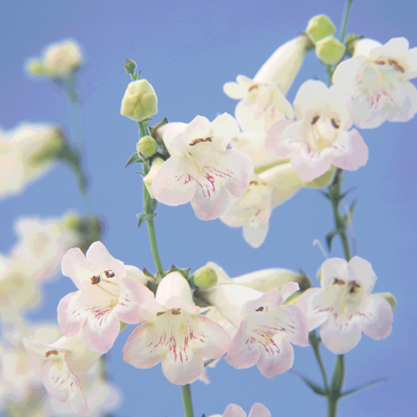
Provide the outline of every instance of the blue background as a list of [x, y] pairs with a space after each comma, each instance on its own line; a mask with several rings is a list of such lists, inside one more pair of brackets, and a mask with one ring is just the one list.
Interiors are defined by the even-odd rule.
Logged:
[[[112, 254], [126, 263], [154, 270], [145, 227], [137, 229], [136, 213], [141, 212], [141, 177], [133, 173], [135, 168], [122, 168], [134, 150], [138, 135], [136, 123], [120, 115], [120, 102], [129, 79], [123, 68], [125, 56], [135, 60], [158, 94], [160, 111], [154, 120], [159, 122], [165, 115], [171, 121], [190, 122], [198, 113], [211, 119], [226, 111], [233, 114], [236, 102], [223, 95], [222, 85], [241, 74], [251, 77], [278, 46], [296, 36], [314, 15], [326, 12], [339, 27], [344, 5], [343, 1], [223, 1], [51, 1], [4, 2], [1, 12], [0, 122], [7, 130], [22, 121], [71, 123], [67, 107], [57, 88], [49, 81], [35, 82], [24, 75], [23, 64], [27, 57], [38, 55], [44, 45], [68, 37], [76, 38], [84, 49], [85, 63], [79, 78], [82, 95], [83, 126], [87, 145], [89, 171], [94, 179], [92, 189], [95, 210], [106, 218], [107, 226], [106, 244]], [[338, 416], [416, 416], [416, 255], [416, 189], [417, 119], [407, 123], [385, 124], [378, 129], [361, 132], [371, 151], [367, 166], [347, 175], [344, 187], [358, 186], [352, 196], [359, 201], [353, 223], [358, 245], [358, 255], [370, 261], [378, 277], [375, 292], [392, 292], [398, 299], [392, 335], [379, 343], [364, 336], [358, 347], [346, 355], [346, 389], [379, 377], [387, 377], [390, 381], [340, 401]], [[305, 189], [273, 212], [268, 238], [258, 250], [252, 249], [242, 238], [240, 229], [231, 229], [219, 221], [204, 222], [197, 219], [189, 205], [174, 208], [160, 205], [155, 223], [163, 265], [198, 268], [210, 260], [219, 264], [232, 276], [270, 267], [302, 268], [313, 277], [324, 259], [312, 242], [323, 237], [333, 226], [330, 205], [317, 191]], [[315, 395], [295, 376], [288, 373], [267, 381], [256, 368], [235, 370], [223, 361], [214, 369], [209, 369], [210, 386], [197, 382], [192, 385], [195, 415], [221, 413], [231, 401], [240, 405], [248, 412], [254, 402], [263, 402], [275, 416], [313, 417], [326, 415], [325, 399]], [[122, 349], [132, 326], [121, 334], [110, 353], [112, 379], [123, 389], [125, 399], [118, 412], [118, 416], [182, 416], [181, 388], [168, 383], [158, 366], [150, 370], [137, 370], [122, 361]], [[74, 176], [66, 166], [58, 166], [53, 172], [27, 189], [24, 194], [0, 202], [0, 251], [6, 254], [15, 239], [12, 225], [17, 216], [34, 214], [59, 216], [71, 207], [83, 211]], [[417, 7], [414, 1], [354, 0], [348, 30], [385, 42], [396, 36], [407, 36], [412, 47], [417, 45], [416, 21]], [[75, 289], [70, 279], [63, 277], [45, 287], [45, 301], [31, 318], [56, 318], [56, 306], [61, 297]], [[325, 81], [325, 70], [311, 51], [289, 94], [290, 102], [303, 81], [316, 76]], [[296, 348], [294, 368], [320, 382], [320, 375], [311, 348]], [[325, 366], [331, 372], [335, 356], [323, 348]], [[335, 241], [333, 255], [342, 256], [341, 246]]]

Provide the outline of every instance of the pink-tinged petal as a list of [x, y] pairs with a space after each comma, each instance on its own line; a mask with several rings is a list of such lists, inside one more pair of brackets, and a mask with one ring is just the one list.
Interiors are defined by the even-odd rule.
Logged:
[[352, 97], [357, 95], [361, 92], [360, 88], [360, 84], [361, 74], [365, 65], [366, 65], [367, 59], [365, 56], [357, 56], [346, 60], [342, 62], [336, 67], [332, 80], [335, 88], [342, 93], [348, 96]]
[[370, 263], [364, 259], [355, 255], [349, 262], [347, 266], [349, 276], [349, 280], [354, 280], [360, 283], [364, 287], [367, 294], [371, 293], [376, 282], [377, 278], [374, 272]]
[[213, 220], [218, 218], [227, 211], [230, 201], [230, 196], [223, 186], [216, 188], [213, 183], [211, 192], [208, 186], [205, 190], [202, 185], [197, 189], [191, 201], [192, 206], [197, 218], [201, 220]]
[[299, 283], [291, 281], [293, 282], [291, 282], [285, 283], [282, 287], [280, 291], [284, 301], [300, 289]]
[[272, 347], [261, 350], [261, 355], [257, 363], [257, 366], [262, 375], [268, 378], [272, 378], [277, 375], [284, 373], [292, 367], [294, 360], [294, 354], [293, 349], [291, 345], [286, 339], [282, 339], [279, 344], [276, 344]]
[[351, 110], [352, 100], [350, 96], [343, 94], [333, 85], [328, 90], [326, 94], [325, 98], [327, 102], [327, 114], [337, 116], [338, 121], [339, 119], [340, 130], [349, 130], [352, 125], [351, 115]]
[[334, 310], [330, 302], [326, 302], [325, 295], [323, 290], [319, 288], [310, 288], [301, 295], [298, 300], [297, 305], [301, 310], [305, 316], [307, 321], [308, 332], [315, 329], [325, 322], [328, 318], [329, 313]]
[[352, 104], [352, 119], [354, 124], [361, 129], [372, 129], [380, 126], [386, 119], [389, 108], [386, 104], [386, 99], [384, 95], [380, 93], [373, 94], [366, 92], [354, 98]]
[[243, 236], [245, 240], [248, 244], [254, 248], [258, 248], [262, 245], [266, 238], [268, 232], [269, 224], [269, 218], [263, 218], [258, 222], [254, 215], [251, 220], [244, 225], [243, 230]]
[[71, 374], [66, 364], [62, 361], [55, 361], [51, 360], [46, 363], [43, 368], [42, 373], [42, 381], [46, 390], [48, 394], [60, 401], [64, 402], [68, 399], [67, 386], [68, 383], [71, 378]]
[[157, 313], [165, 311], [165, 307], [162, 305], [152, 300], [145, 302], [139, 310], [138, 317], [138, 321], [141, 323], [149, 321], [153, 321]]
[[248, 417], [271, 417], [271, 413], [270, 412], [263, 404], [259, 403], [255, 403], [252, 407], [251, 409]]
[[398, 84], [396, 88], [395, 95], [402, 95], [403, 99], [398, 101], [399, 105], [390, 107], [388, 111], [387, 120], [393, 122], [405, 122], [411, 120], [417, 112], [417, 90], [415, 86], [410, 82]]
[[323, 343], [332, 353], [340, 355], [346, 353], [355, 347], [359, 343], [362, 334], [359, 326], [354, 318], [347, 318], [343, 316], [329, 316], [329, 320], [322, 325], [320, 331], [320, 335]]
[[297, 140], [295, 140], [292, 138], [288, 138], [285, 134], [286, 129], [291, 126], [294, 125], [298, 126], [297, 122], [289, 120], [284, 119], [278, 121], [271, 127], [267, 133], [265, 141], [265, 145], [268, 151], [273, 155], [280, 159], [289, 159], [300, 149], [300, 145]]
[[77, 416], [86, 416], [90, 415], [89, 409], [83, 391], [82, 386], [78, 378], [73, 374], [73, 379], [69, 382], [68, 391], [68, 397], [70, 401], [72, 408]]
[[166, 301], [170, 298], [174, 296], [181, 298], [189, 304], [194, 305], [192, 298], [191, 289], [187, 281], [181, 273], [177, 272], [172, 272], [162, 279], [162, 280], [158, 287], [155, 298], [156, 302], [162, 305], [165, 305]]
[[188, 145], [196, 139], [201, 138], [205, 138], [210, 136], [211, 128], [211, 124], [209, 120], [205, 117], [201, 116], [196, 116], [188, 125], [186, 129], [180, 135], [183, 139], [184, 143]]
[[321, 267], [321, 275], [320, 279], [322, 288], [326, 288], [334, 284], [334, 278], [338, 278], [346, 282], [348, 281], [348, 276], [347, 263], [345, 259], [339, 258], [330, 258], [323, 263]]
[[58, 314], [58, 322], [60, 326], [63, 333], [68, 337], [74, 336], [80, 332], [82, 325], [86, 318], [85, 311], [86, 313], [86, 306], [83, 305], [82, 299], [82, 295], [80, 291], [78, 291], [68, 294], [60, 300], [57, 310]]
[[407, 59], [407, 73], [406, 75], [408, 80], [417, 77], [417, 47], [414, 47], [408, 51], [406, 59]]
[[180, 135], [187, 127], [187, 123], [168, 123], [164, 129], [162, 138], [165, 145], [171, 156], [176, 155], [182, 155], [186, 149], [188, 145], [186, 143], [176, 140]]
[[196, 381], [204, 372], [204, 361], [202, 357], [191, 350], [189, 350], [187, 355], [180, 360], [173, 360], [173, 355], [170, 351], [165, 358], [162, 359], [161, 363], [163, 372], [168, 381], [177, 385], [182, 385], [189, 384]]
[[236, 105], [235, 112], [235, 117], [242, 131], [257, 133], [265, 133], [265, 122], [263, 119], [254, 117], [254, 113], [256, 112], [256, 106], [253, 105], [253, 103], [247, 103], [247, 100], [242, 100]]
[[126, 278], [128, 278], [136, 281], [146, 286], [149, 281], [154, 281], [153, 279], [145, 275], [140, 269], [135, 266], [127, 265], [125, 265]]
[[[58, 355], [62, 356], [63, 353], [70, 351], [70, 349], [63, 348], [50, 345], [47, 345], [39, 342], [35, 339], [29, 335], [29, 338], [22, 338], [22, 342], [26, 351], [31, 355], [35, 356], [39, 358], [44, 359], [48, 358], [52, 353], [55, 359]], [[51, 353], [49, 352], [54, 351]]]
[[333, 158], [332, 163], [336, 166], [345, 170], [354, 171], [361, 167], [366, 165], [368, 158], [369, 153], [368, 148], [359, 132], [355, 128], [349, 132], [344, 132], [339, 135], [339, 138], [344, 138], [342, 137], [347, 136], [350, 143], [351, 153], [343, 155], [337, 156]]
[[226, 362], [237, 369], [245, 369], [253, 366], [257, 363], [260, 356], [260, 353], [257, 340], [249, 335], [248, 334], [248, 323], [244, 319], [240, 324], [237, 332], [233, 338], [232, 343], [227, 353]]
[[302, 181], [308, 182], [312, 181], [327, 172], [331, 167], [331, 163], [327, 157], [325, 152], [316, 152], [309, 150], [304, 149], [306, 148], [302, 148], [292, 157], [291, 162], [292, 166], [295, 172]]
[[198, 314], [200, 312], [200, 308], [190, 303], [186, 300], [184, 300], [184, 298], [174, 295], [167, 299], [167, 300], [164, 305], [165, 309], [165, 310], [176, 309], [181, 309], [188, 313], [192, 315]]
[[86, 321], [83, 324], [81, 331], [82, 342], [87, 346], [90, 351], [101, 353], [105, 353], [109, 351], [113, 345], [120, 331], [120, 323], [113, 311], [109, 308], [103, 307], [96, 307], [91, 309]]
[[161, 203], [173, 206], [184, 204], [190, 201], [196, 191], [194, 179], [185, 171], [183, 164], [183, 158], [176, 156], [172, 156], [166, 161], [165, 161], [159, 169], [152, 183], [152, 188], [155, 198]]
[[147, 301], [151, 301], [154, 297], [152, 292], [148, 288], [136, 281], [126, 278], [124, 278], [119, 281], [120, 289], [120, 296], [117, 305], [114, 309], [116, 317], [121, 321], [126, 323], [133, 324], [138, 323], [138, 313], [141, 306]]
[[161, 339], [161, 332], [159, 331], [154, 323], [145, 324], [139, 325], [132, 333], [128, 339], [123, 349], [124, 359], [125, 362], [139, 369], [148, 369], [158, 364], [169, 349], [169, 347], [165, 345], [166, 340], [165, 338]]
[[258, 311], [259, 307], [265, 306], [272, 307], [278, 307], [282, 305], [284, 301], [281, 292], [277, 288], [273, 288], [273, 289], [265, 293], [261, 294], [259, 298], [252, 300], [247, 301], [242, 307], [241, 312], [242, 317], [247, 318], [255, 311]]
[[62, 259], [61, 266], [62, 274], [72, 279], [72, 280], [79, 290], [86, 286], [91, 284], [91, 277], [101, 272], [98, 267], [93, 267], [79, 248], [72, 248], [66, 252]]
[[229, 97], [233, 99], [243, 99], [246, 95], [248, 90], [247, 86], [239, 84], [235, 82], [228, 82], [223, 85], [223, 92]]
[[361, 309], [362, 319], [360, 323], [362, 331], [368, 336], [376, 340], [380, 340], [388, 337], [391, 332], [393, 317], [393, 312], [391, 306], [387, 300], [380, 296], [375, 294], [372, 294], [367, 297], [366, 304]]
[[226, 147], [239, 132], [239, 127], [237, 122], [229, 113], [224, 113], [217, 117], [211, 124], [211, 135], [215, 137], [217, 142], [222, 145], [218, 149], [224, 150]]
[[200, 315], [194, 318], [194, 329], [196, 336], [196, 344], [198, 353], [203, 357], [213, 359], [219, 358], [227, 352], [231, 344], [231, 340], [229, 335], [221, 326], [210, 319], [202, 315]]
[[97, 242], [92, 243], [86, 253], [86, 257], [90, 263], [101, 270], [111, 270], [115, 273], [117, 278], [123, 278], [125, 275], [125, 267], [123, 262], [114, 258], [108, 251], [104, 244], [99, 241], [95, 241]]
[[285, 305], [280, 308], [279, 314], [276, 320], [278, 320], [281, 327], [281, 331], [285, 331], [286, 339], [291, 343], [303, 347], [309, 346], [308, 337], [309, 330], [308, 332], [307, 320], [305, 316], [299, 307], [292, 305]]
[[326, 107], [325, 95], [326, 95], [328, 88], [323, 82], [314, 80], [308, 80], [301, 85], [296, 95], [294, 102], [294, 106], [298, 121], [299, 120], [303, 119], [309, 112], [313, 111], [317, 111], [321, 109]]
[[229, 404], [226, 409], [222, 416], [223, 417], [246, 417], [246, 414], [244, 410], [239, 406], [235, 404]]

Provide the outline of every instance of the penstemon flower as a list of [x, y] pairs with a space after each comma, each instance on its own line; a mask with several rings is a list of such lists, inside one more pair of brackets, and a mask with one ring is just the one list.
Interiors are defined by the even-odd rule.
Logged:
[[79, 290], [64, 296], [58, 306], [58, 321], [64, 334], [68, 337], [80, 334], [84, 343], [94, 352], [105, 353], [112, 347], [120, 331], [120, 321], [131, 324], [138, 323], [138, 311], [142, 304], [153, 297], [152, 292], [143, 285], [148, 281], [138, 268], [131, 266], [125, 266], [123, 262], [113, 258], [101, 242], [94, 242], [90, 247], [85, 256], [79, 248], [70, 249], [62, 258], [62, 271], [63, 275], [70, 277]]
[[352, 125], [350, 114], [350, 98], [340, 93], [333, 87], [327, 88], [325, 84], [320, 81], [309, 80], [302, 85], [297, 93], [294, 104], [298, 121], [281, 120], [274, 124], [267, 134], [266, 141], [267, 149], [278, 158], [285, 160], [290, 158], [294, 171], [302, 180], [307, 182], [312, 181], [324, 174], [334, 165], [345, 170], [353, 171], [366, 164], [368, 157], [368, 149], [361, 136], [357, 130], [348, 131]]
[[353, 57], [339, 64], [334, 72], [333, 79], [334, 86], [341, 92], [353, 98], [352, 109], [352, 115], [353, 123], [360, 128], [375, 128], [379, 126], [386, 120], [393, 122], [405, 122], [411, 119], [417, 112], [417, 89], [409, 80], [417, 77], [417, 48], [409, 49], [409, 44], [407, 38], [393, 38], [384, 45], [375, 45], [375, 41], [369, 41], [362, 47], [358, 46]]
[[[222, 415], [217, 414], [209, 417], [246, 417], [247, 415], [245, 411], [239, 406], [235, 404], [229, 404], [225, 411]], [[251, 409], [248, 417], [271, 417], [271, 414], [267, 408], [263, 404], [259, 403], [255, 403]]]
[[230, 345], [230, 338], [227, 332], [218, 324], [201, 314], [202, 310], [194, 305], [189, 284], [179, 272], [172, 272], [165, 277], [159, 285], [154, 300], [146, 302], [139, 311], [139, 321], [143, 323], [137, 327], [129, 338], [123, 350], [125, 362], [142, 369], [150, 368], [161, 362], [163, 373], [170, 382], [178, 385], [182, 385], [194, 382], [204, 374], [204, 359], [216, 359], [225, 354]]
[[165, 204], [174, 206], [184, 204], [190, 201], [197, 217], [203, 220], [211, 220], [219, 217], [227, 210], [231, 196], [239, 197], [247, 190], [253, 170], [253, 165], [249, 157], [244, 153], [234, 149], [225, 149], [239, 130], [237, 123], [229, 114], [225, 113], [211, 122], [203, 116], [197, 116], [189, 125], [182, 123], [171, 123], [164, 129], [163, 140], [171, 156], [158, 170], [152, 182], [152, 188], [155, 199]]
[[325, 261], [321, 267], [321, 288], [311, 288], [301, 295], [297, 304], [306, 316], [309, 331], [321, 326], [320, 333], [324, 345], [335, 354], [343, 354], [354, 348], [360, 341], [362, 332], [374, 339], [379, 340], [385, 338], [390, 334], [393, 317], [392, 309], [388, 301], [378, 294], [371, 294], [374, 285], [377, 278], [369, 262], [355, 255], [348, 263], [342, 258], [332, 258]]

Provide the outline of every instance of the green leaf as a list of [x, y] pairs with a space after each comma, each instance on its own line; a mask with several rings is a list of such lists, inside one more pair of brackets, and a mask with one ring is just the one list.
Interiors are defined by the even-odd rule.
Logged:
[[149, 127], [150, 135], [153, 136], [154, 131], [160, 127], [166, 124], [168, 124], [168, 120], [165, 116], [165, 118], [155, 126], [153, 127]]
[[127, 162], [124, 167], [126, 167], [133, 163], [136, 163], [143, 162], [143, 160], [137, 153], [133, 153], [135, 154], [132, 154]]
[[375, 385], [380, 384], [378, 383], [388, 382], [388, 379], [386, 378], [380, 378], [375, 380], [374, 380], [349, 390], [342, 393], [341, 392], [341, 397], [353, 394], [353, 393], [361, 391]]
[[137, 215], [138, 221], [138, 227], [139, 227], [145, 222], [156, 217], [157, 213], [153, 213], [147, 214], [142, 213]]
[[317, 394], [322, 396], [326, 396], [326, 392], [325, 392], [324, 388], [321, 387], [315, 382], [303, 374], [297, 371], [291, 370], [289, 372], [299, 377]]
[[339, 230], [335, 229], [332, 229], [326, 236], [326, 241], [329, 251], [330, 253], [331, 251], [332, 241], [335, 236], [339, 234]]

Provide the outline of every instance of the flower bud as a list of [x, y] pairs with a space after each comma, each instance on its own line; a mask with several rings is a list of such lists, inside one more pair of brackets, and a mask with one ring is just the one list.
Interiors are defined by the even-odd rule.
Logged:
[[45, 70], [41, 62], [37, 59], [31, 59], [27, 62], [26, 67], [27, 71], [32, 75], [36, 76], [43, 75], [45, 72]]
[[138, 142], [136, 147], [139, 155], [144, 157], [145, 158], [149, 158], [154, 155], [157, 151], [158, 149], [158, 145], [156, 141], [150, 136], [143, 136]]
[[208, 266], [204, 266], [199, 269], [193, 274], [192, 279], [194, 283], [198, 288], [203, 290], [211, 288], [217, 284], [218, 278], [216, 273], [213, 268]]
[[165, 161], [163, 159], [159, 157], [155, 157], [152, 161], [151, 168], [149, 172], [143, 179], [145, 185], [152, 199], [154, 199], [154, 195], [152, 189], [152, 184], [153, 180], [159, 169]]
[[121, 114], [139, 122], [143, 121], [153, 115], [157, 113], [157, 96], [151, 84], [146, 79], [130, 82], [122, 99]]
[[316, 43], [315, 49], [317, 57], [325, 64], [330, 65], [338, 64], [342, 58], [346, 50], [346, 46], [336, 38], [332, 34], [322, 39]]
[[129, 74], [133, 74], [135, 71], [137, 67], [137, 66], [136, 62], [127, 58], [126, 57], [126, 62], [124, 65], [124, 67], [127, 73]]
[[325, 15], [318, 15], [309, 20], [307, 27], [306, 33], [311, 40], [315, 44], [322, 39], [330, 35], [333, 35], [336, 31], [336, 29], [329, 17]]

